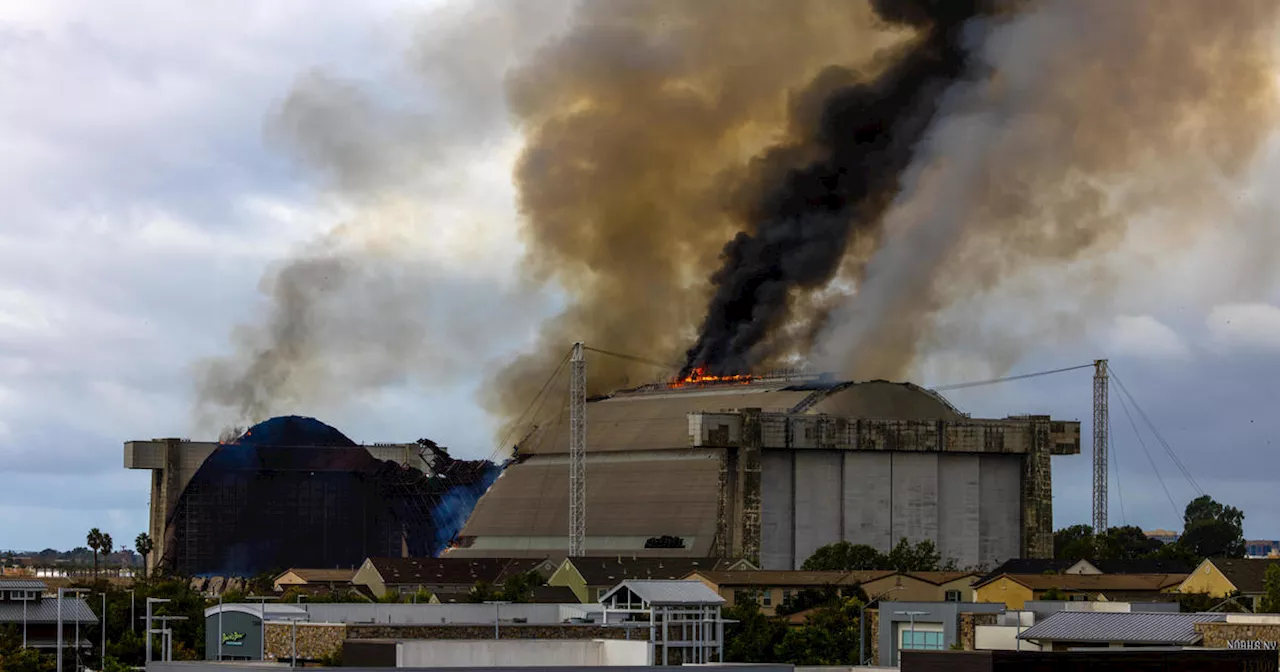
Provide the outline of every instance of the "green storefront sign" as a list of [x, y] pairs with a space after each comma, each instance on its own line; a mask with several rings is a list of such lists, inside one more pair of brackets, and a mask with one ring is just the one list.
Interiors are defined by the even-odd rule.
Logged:
[[231, 633], [222, 633], [222, 644], [228, 646], [242, 646], [246, 634], [242, 632], [233, 632]]

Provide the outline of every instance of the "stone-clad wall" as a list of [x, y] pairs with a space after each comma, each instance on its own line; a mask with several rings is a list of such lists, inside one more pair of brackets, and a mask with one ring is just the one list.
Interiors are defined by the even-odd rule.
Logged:
[[[297, 623], [297, 650], [299, 658], [311, 660], [319, 659], [339, 651], [344, 640], [347, 636], [347, 626], [340, 624], [319, 624]], [[266, 656], [268, 660], [286, 659], [292, 657], [293, 645], [293, 625], [289, 623], [281, 623], [268, 621], [266, 625]]]
[[1280, 624], [1259, 624], [1214, 622], [1196, 623], [1194, 628], [1203, 635], [1202, 646], [1212, 648], [1228, 648], [1228, 642], [1235, 640], [1280, 643]]
[[[399, 625], [377, 624], [299, 624], [297, 629], [298, 655], [300, 659], [316, 660], [339, 651], [344, 639], [447, 640], [485, 640], [494, 638], [493, 625]], [[504, 624], [500, 628], [501, 639], [579, 640], [584, 639], [628, 639], [626, 630], [614, 627], [608, 628], [590, 625], [546, 625]], [[292, 626], [288, 623], [267, 622], [267, 660], [288, 659], [292, 654]], [[631, 640], [647, 640], [649, 632], [646, 627], [631, 629]]]
[[959, 616], [959, 623], [957, 635], [957, 640], [966, 651], [976, 650], [976, 626], [985, 625], [996, 625], [998, 614], [987, 613], [961, 612]]

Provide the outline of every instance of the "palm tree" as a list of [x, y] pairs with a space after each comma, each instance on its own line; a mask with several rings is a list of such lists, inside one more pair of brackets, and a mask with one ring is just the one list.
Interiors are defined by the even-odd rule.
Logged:
[[143, 532], [138, 535], [135, 540], [135, 550], [143, 557], [143, 576], [146, 577], [148, 565], [148, 556], [153, 548], [153, 542], [147, 533]]
[[108, 533], [103, 533], [100, 540], [101, 546], [101, 552], [103, 556], [103, 561], [104, 567], [109, 561], [109, 556], [114, 550], [112, 536]]
[[99, 529], [95, 527], [88, 532], [87, 539], [87, 544], [89, 548], [93, 550], [93, 574], [95, 581], [98, 575], [98, 556], [99, 552], [104, 546], [104, 535]]

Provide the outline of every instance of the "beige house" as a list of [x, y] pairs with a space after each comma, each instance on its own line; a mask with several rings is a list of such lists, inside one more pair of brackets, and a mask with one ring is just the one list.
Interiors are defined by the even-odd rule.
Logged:
[[435, 594], [451, 594], [468, 593], [478, 582], [500, 587], [510, 576], [532, 571], [545, 575], [553, 565], [544, 559], [519, 558], [447, 558], [368, 558], [355, 573], [352, 582], [380, 598], [390, 593], [405, 595], [425, 591]]
[[352, 580], [357, 570], [349, 569], [322, 569], [290, 568], [275, 578], [273, 582], [274, 591], [280, 592], [292, 587], [305, 588], [323, 588], [331, 590], [351, 588], [353, 584]]
[[1268, 568], [1273, 565], [1280, 565], [1280, 559], [1218, 558], [1210, 558], [1203, 561], [1179, 586], [1179, 592], [1205, 594], [1217, 598], [1223, 598], [1240, 593], [1246, 606], [1256, 607], [1265, 590], [1265, 575]]
[[806, 590], [833, 588], [840, 590], [860, 587], [870, 599], [889, 599], [902, 602], [971, 602], [974, 597], [973, 585], [979, 576], [971, 572], [917, 572], [903, 573], [887, 570], [821, 572], [778, 570], [774, 571], [695, 571], [685, 577], [702, 581], [723, 597], [727, 607], [747, 599], [755, 601], [766, 615], [775, 615], [777, 607], [794, 595]]

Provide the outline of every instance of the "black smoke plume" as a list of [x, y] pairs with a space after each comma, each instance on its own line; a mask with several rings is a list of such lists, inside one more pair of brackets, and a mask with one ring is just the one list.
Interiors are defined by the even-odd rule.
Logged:
[[[975, 53], [978, 31], [965, 30], [973, 19], [993, 15], [1011, 3], [988, 0], [874, 0], [871, 7], [885, 23], [916, 29], [918, 35], [887, 68], [870, 81], [845, 67], [830, 67], [799, 97], [798, 114], [803, 114], [805, 100], [821, 99], [816, 121], [802, 143], [774, 148], [756, 159], [752, 170], [762, 178], [753, 186], [764, 189], [747, 216], [748, 231], [740, 231], [723, 249], [721, 267], [711, 277], [715, 290], [695, 344], [687, 352], [683, 376], [700, 367], [713, 374], [744, 373], [771, 357], [769, 337], [788, 320], [796, 293], [827, 286], [840, 268], [851, 243], [865, 236], [873, 245], [879, 237], [881, 216], [899, 189], [899, 176], [912, 164], [915, 147], [934, 117], [949, 86], [971, 74], [971, 54]], [[796, 168], [795, 156], [816, 154], [821, 158]]]

